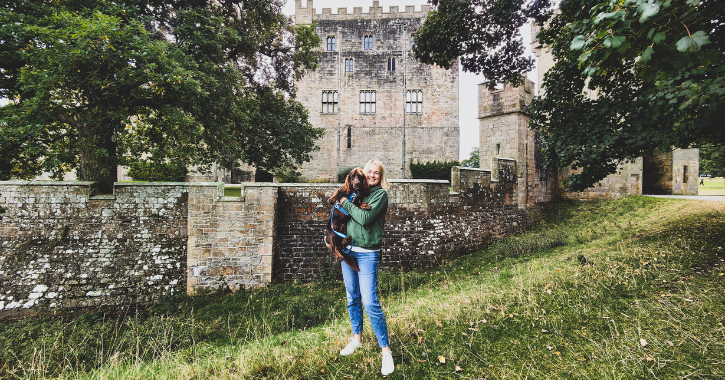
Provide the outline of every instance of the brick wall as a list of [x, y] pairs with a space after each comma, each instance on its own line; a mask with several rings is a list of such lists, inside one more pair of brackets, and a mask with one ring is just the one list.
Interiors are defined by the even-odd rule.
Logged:
[[[382, 250], [381, 267], [404, 270], [424, 269], [433, 267], [446, 258], [455, 257], [462, 253], [484, 248], [493, 241], [532, 225], [538, 221], [538, 206], [520, 207], [516, 200], [516, 165], [513, 160], [495, 159], [498, 180], [491, 180], [491, 170], [464, 168], [454, 168], [453, 182], [432, 180], [392, 180], [389, 192], [389, 204]], [[335, 263], [323, 241], [323, 232], [329, 222], [330, 207], [324, 202], [338, 185], [320, 184], [316, 185], [286, 185], [280, 186], [277, 238], [278, 243], [274, 261], [274, 281], [312, 280], [320, 276], [339, 275], [339, 265]]]
[[187, 184], [180, 183], [158, 184], [116, 184], [114, 196], [92, 196], [92, 183], [88, 182], [0, 182], [0, 203], [7, 209], [0, 222], [0, 315], [34, 310], [87, 307], [152, 302], [162, 295], [185, 291], [185, 272], [187, 229]]

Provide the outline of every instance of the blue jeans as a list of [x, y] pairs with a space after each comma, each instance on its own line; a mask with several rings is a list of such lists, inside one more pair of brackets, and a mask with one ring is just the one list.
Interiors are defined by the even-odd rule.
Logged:
[[362, 334], [363, 330], [363, 323], [362, 306], [370, 319], [373, 330], [377, 338], [380, 347], [384, 348], [389, 346], [389, 340], [386, 319], [381, 306], [378, 295], [378, 289], [377, 276], [380, 251], [367, 253], [355, 252], [351, 251], [349, 254], [357, 258], [360, 271], [356, 272], [343, 261], [342, 264], [342, 270], [346, 290], [347, 306], [349, 313], [353, 334]]

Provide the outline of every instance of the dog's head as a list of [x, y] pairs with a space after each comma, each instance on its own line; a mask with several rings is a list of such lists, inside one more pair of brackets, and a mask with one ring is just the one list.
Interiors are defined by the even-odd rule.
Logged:
[[364, 173], [362, 168], [357, 167], [351, 170], [346, 179], [346, 184], [351, 191], [359, 194], [364, 193], [369, 193], [370, 189], [367, 179]]

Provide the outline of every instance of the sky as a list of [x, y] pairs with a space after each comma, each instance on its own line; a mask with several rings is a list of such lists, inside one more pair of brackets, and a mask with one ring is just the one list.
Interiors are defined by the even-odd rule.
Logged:
[[[462, 72], [459, 78], [459, 108], [460, 142], [459, 156], [460, 160], [469, 158], [471, 150], [479, 146], [479, 122], [477, 118], [478, 84], [485, 81], [484, 77], [470, 73]], [[332, 8], [332, 13], [337, 14], [337, 8], [347, 6], [348, 13], [352, 13], [354, 6], [363, 7], [363, 12], [367, 13], [374, 0], [314, 0], [313, 6], [317, 14], [321, 14], [323, 8]], [[389, 12], [389, 6], [398, 6], [401, 10], [407, 5], [414, 5], [416, 11], [420, 11], [422, 5], [427, 4], [427, 0], [379, 0], [379, 5], [383, 7], [383, 12]], [[524, 42], [526, 54], [534, 57], [530, 50], [530, 29], [525, 25], [521, 32]], [[288, 0], [282, 12], [294, 16], [295, 0]], [[528, 74], [528, 78], [536, 83], [537, 78], [535, 70]], [[306, 0], [302, 0], [302, 6], [306, 6]]]

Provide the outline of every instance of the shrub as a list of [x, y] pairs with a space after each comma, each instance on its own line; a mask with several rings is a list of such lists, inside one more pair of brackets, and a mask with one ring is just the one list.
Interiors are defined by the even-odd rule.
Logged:
[[458, 161], [453, 160], [443, 162], [437, 161], [427, 162], [425, 163], [411, 162], [410, 167], [412, 177], [418, 179], [424, 179], [451, 180], [451, 171], [452, 167], [461, 165]]
[[295, 169], [297, 168], [291, 167], [285, 167], [283, 168], [279, 168], [274, 170], [274, 177], [277, 182], [282, 183], [297, 183], [304, 182], [301, 178], [302, 174]]
[[183, 182], [186, 178], [188, 170], [186, 166], [168, 163], [159, 163], [138, 161], [136, 162], [131, 162], [129, 166], [130, 169], [128, 175], [136, 181], [166, 181]]
[[257, 168], [255, 174], [255, 182], [273, 182], [273, 174], [263, 169]]
[[344, 183], [348, 174], [354, 168], [358, 166], [348, 166], [350, 167], [343, 168], [338, 171], [337, 176], [337, 182], [340, 183]]

